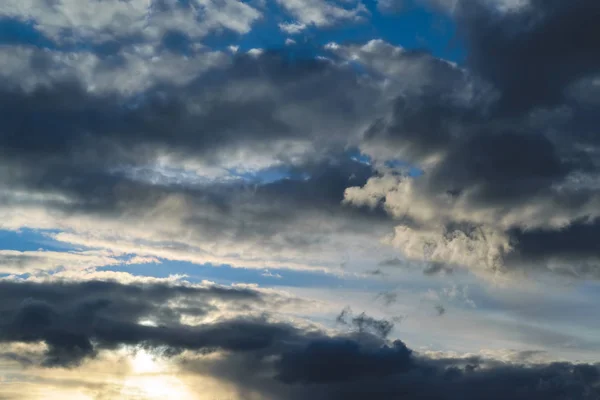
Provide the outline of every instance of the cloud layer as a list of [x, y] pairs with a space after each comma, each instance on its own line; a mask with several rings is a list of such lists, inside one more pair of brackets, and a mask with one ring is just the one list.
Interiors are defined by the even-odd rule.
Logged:
[[[264, 399], [590, 399], [600, 398], [600, 372], [597, 365], [558, 361], [558, 354], [578, 355], [597, 346], [593, 309], [600, 270], [600, 176], [598, 131], [600, 96], [600, 7], [595, 0], [416, 0], [367, 2], [352, 0], [132, 0], [128, 1], [10, 0], [0, 4], [0, 322], [0, 384], [29, 380], [44, 387], [84, 387], [97, 398], [128, 398], [113, 378], [95, 382], [84, 373], [119, 359], [162, 370], [154, 375], [188, 381], [187, 389], [214, 384], [243, 400]], [[448, 37], [434, 39], [438, 25], [452, 29], [458, 52], [441, 50]], [[463, 354], [484, 340], [491, 343], [477, 355]], [[213, 284], [201, 272], [221, 266]], [[281, 291], [238, 282], [277, 284]], [[114, 374], [136, 375], [125, 367]], [[528, 348], [535, 342], [547, 353]], [[505, 343], [519, 350], [499, 350]], [[463, 353], [445, 351], [456, 345]]]
[[[384, 321], [378, 321], [363, 314], [352, 320], [357, 329], [341, 336], [266, 318], [223, 317], [223, 310], [244, 310], [266, 301], [272, 311], [281, 299], [251, 290], [210, 286], [198, 287], [157, 284], [129, 285], [107, 282], [63, 283], [17, 283], [4, 281], [0, 284], [3, 301], [0, 340], [4, 343], [23, 342], [35, 344], [42, 341], [47, 347], [41, 355], [5, 353], [1, 357], [29, 367], [39, 362], [46, 367], [72, 367], [96, 356], [99, 351], [115, 350], [123, 346], [140, 347], [180, 363], [181, 372], [213, 377], [224, 383], [234, 382], [241, 398], [295, 399], [310, 396], [318, 399], [361, 398], [368, 394], [379, 399], [395, 398], [400, 395], [410, 398], [426, 397], [440, 399], [460, 397], [466, 399], [492, 398], [543, 399], [595, 399], [599, 394], [600, 372], [595, 365], [560, 363], [551, 364], [505, 363], [479, 357], [456, 358], [416, 354], [399, 340], [390, 342], [385, 339]], [[208, 322], [200, 319], [214, 312], [222, 314], [219, 319]], [[198, 320], [190, 324], [182, 319], [193, 315]], [[217, 351], [221, 356], [211, 357]]]

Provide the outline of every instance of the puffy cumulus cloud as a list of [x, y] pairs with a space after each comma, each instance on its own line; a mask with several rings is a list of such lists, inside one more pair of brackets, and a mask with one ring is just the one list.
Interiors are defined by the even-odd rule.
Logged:
[[[465, 65], [460, 67], [438, 61], [426, 55], [417, 55], [418, 62], [437, 67], [421, 69], [420, 73], [409, 72], [416, 55], [375, 40], [364, 46], [334, 46], [337, 53], [354, 60], [361, 60], [387, 76], [415, 76], [408, 85], [400, 86], [391, 111], [376, 120], [365, 133], [361, 149], [372, 157], [379, 170], [379, 176], [370, 178], [365, 186], [346, 189], [345, 202], [370, 207], [383, 207], [399, 222], [395, 232], [389, 239], [409, 259], [466, 266], [482, 271], [551, 271], [578, 277], [598, 277], [600, 256], [593, 245], [600, 204], [595, 180], [600, 171], [596, 161], [598, 143], [590, 112], [591, 100], [581, 82], [592, 82], [598, 73], [597, 61], [589, 50], [598, 35], [586, 35], [596, 27], [590, 22], [598, 12], [597, 3], [590, 1], [579, 1], [572, 4], [534, 1], [499, 14], [490, 4], [459, 2], [454, 15], [466, 44], [468, 56]], [[403, 168], [395, 168], [389, 159], [395, 159]], [[551, 42], [564, 46], [558, 50]]]
[[[12, 368], [11, 376], [17, 380], [25, 373], [35, 377], [31, 386], [42, 385], [48, 390], [95, 393], [97, 397], [131, 393], [132, 387], [147, 371], [155, 382], [171, 383], [176, 393], [185, 393], [185, 398], [202, 398], [206, 393], [198, 380], [209, 380], [216, 393], [230, 393], [231, 398], [294, 399], [310, 397], [318, 399], [364, 398], [367, 394], [376, 399], [391, 399], [396, 397], [450, 399], [459, 396], [465, 399], [495, 398], [540, 399], [594, 399], [599, 396], [600, 372], [597, 366], [588, 364], [548, 363], [534, 352], [508, 353], [488, 352], [466, 355], [429, 352], [417, 353], [400, 340], [387, 341], [386, 321], [374, 319], [364, 314], [352, 317], [347, 310], [341, 318], [355, 325], [355, 330], [345, 333], [326, 332], [317, 328], [289, 322], [279, 322], [266, 317], [249, 317], [248, 312], [264, 304], [271, 313], [290, 299], [247, 288], [163, 284], [159, 283], [125, 285], [112, 282], [59, 283], [53, 282], [39, 283], [2, 281], [0, 285], [2, 301], [0, 325], [0, 368]], [[3, 385], [0, 394], [8, 394], [14, 388]], [[108, 362], [120, 366], [107, 372]], [[139, 392], [138, 397], [146, 398], [147, 394]], [[175, 381], [164, 381], [167, 377], [174, 377]], [[215, 313], [219, 318], [206, 318]], [[43, 372], [50, 366], [52, 373]]]
[[[281, 23], [278, 25], [281, 30], [286, 33], [292, 35], [300, 33], [308, 27], [305, 24], [301, 23], [296, 23], [290, 22], [288, 23]], [[293, 40], [292, 39], [288, 39], [285, 44], [293, 44]], [[292, 42], [288, 42], [288, 41], [292, 41]]]
[[253, 23], [261, 17], [260, 12], [244, 2], [235, 0], [195, 0], [183, 2], [175, 0], [138, 0], [126, 1], [112, 0], [108, 1], [40, 0], [9, 0], [0, 5], [0, 15], [33, 24], [36, 29], [52, 40], [62, 44], [76, 42], [110, 42], [126, 40], [135, 40], [140, 37], [150, 40], [160, 40], [167, 34], [174, 32], [185, 35], [193, 39], [201, 38], [214, 31], [223, 30], [245, 33], [249, 31]]

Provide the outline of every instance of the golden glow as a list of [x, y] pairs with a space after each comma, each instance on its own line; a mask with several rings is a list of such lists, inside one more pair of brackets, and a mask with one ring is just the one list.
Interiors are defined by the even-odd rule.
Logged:
[[[169, 399], [180, 400], [217, 400], [221, 399], [234, 400], [240, 398], [235, 388], [221, 381], [199, 372], [189, 373], [181, 370], [176, 359], [156, 357], [151, 353], [141, 350], [133, 351], [131, 347], [118, 350], [101, 352], [96, 358], [88, 360], [77, 368], [41, 368], [37, 367], [23, 368], [17, 363], [6, 361], [0, 364], [0, 400], [5, 397], [26, 400], [97, 400], [101, 399], [136, 400]], [[3, 350], [39, 351], [43, 352], [45, 346], [14, 346]], [[199, 363], [218, 356], [196, 356], [192, 353], [186, 355], [190, 361]]]
[[192, 394], [182, 381], [172, 374], [167, 364], [162, 360], [143, 350], [138, 350], [131, 360], [131, 374], [125, 378], [120, 395], [122, 399], [160, 399], [171, 398], [185, 400], [194, 400], [199, 398]]

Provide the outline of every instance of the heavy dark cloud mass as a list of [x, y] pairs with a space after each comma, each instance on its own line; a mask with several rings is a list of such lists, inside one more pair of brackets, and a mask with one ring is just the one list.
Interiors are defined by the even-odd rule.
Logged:
[[[203, 288], [155, 284], [145, 285], [125, 285], [109, 282], [93, 282], [54, 284], [0, 282], [2, 289], [2, 320], [0, 324], [0, 342], [45, 342], [49, 347], [43, 364], [72, 366], [87, 357], [92, 357], [98, 349], [114, 348], [120, 345], [147, 345], [151, 347], [165, 346], [172, 351], [191, 349], [230, 348], [234, 350], [260, 348], [269, 344], [273, 337], [287, 332], [288, 327], [266, 326], [254, 321], [234, 320], [198, 328], [181, 325], [180, 320], [185, 316], [201, 317], [218, 310], [218, 301], [226, 302], [243, 310], [264, 300], [260, 293], [245, 289], [228, 289], [217, 287]], [[144, 319], [152, 321], [151, 326], [142, 324]]]
[[[569, 236], [570, 226], [587, 224], [599, 217], [597, 113], [592, 112], [600, 96], [595, 79], [599, 71], [594, 21], [600, 12], [595, 1], [579, 0], [571, 3], [535, 1], [509, 11], [499, 11], [492, 1], [458, 2], [452, 13], [467, 54], [464, 65], [456, 65], [421, 51], [404, 50], [377, 39], [363, 45], [331, 44], [322, 49], [293, 48], [234, 55], [206, 53], [213, 61], [183, 83], [163, 77], [149, 80], [137, 90], [99, 89], [101, 75], [127, 71], [135, 54], [125, 48], [115, 52], [123, 58], [115, 65], [114, 54], [94, 55], [94, 73], [58, 54], [33, 48], [6, 51], [6, 58], [23, 67], [0, 81], [0, 134], [2, 201], [8, 211], [18, 206], [41, 207], [51, 213], [106, 219], [117, 225], [127, 220], [127, 230], [138, 229], [138, 220], [163, 216], [171, 221], [171, 232], [147, 228], [146, 242], [165, 243], [175, 237], [183, 238], [169, 246], [193, 247], [193, 243], [215, 242], [210, 254], [219, 261], [238, 244], [276, 256], [270, 262], [299, 264], [294, 255], [302, 248], [314, 250], [315, 259], [303, 264], [322, 267], [334, 265], [332, 253], [342, 251], [348, 237], [335, 243], [334, 234], [352, 235], [354, 242], [391, 233], [391, 224], [400, 224], [392, 241], [405, 258], [491, 270], [550, 270], [588, 277], [598, 276], [596, 254], [582, 254], [581, 267], [566, 267], [565, 262], [577, 262], [578, 255], [570, 251], [567, 260], [552, 254], [551, 236], [532, 233], [542, 231]], [[245, 174], [264, 174], [274, 170], [281, 176], [271, 181], [238, 179]], [[535, 234], [536, 257], [529, 257], [527, 237]], [[357, 149], [370, 157], [368, 164], [352, 156]], [[457, 247], [463, 249], [461, 257], [449, 257]], [[420, 173], [406, 176], [407, 165]], [[362, 64], [360, 75], [349, 63]], [[383, 207], [397, 220], [385, 219]], [[161, 54], [166, 60], [175, 53]]]
[[[479, 357], [455, 358], [436, 358], [415, 353], [399, 340], [391, 342], [362, 329], [340, 336], [331, 336], [318, 330], [308, 330], [285, 323], [277, 323], [264, 319], [228, 319], [191, 326], [180, 322], [181, 315], [203, 316], [211, 306], [211, 301], [242, 306], [271, 299], [251, 290], [214, 287], [187, 287], [157, 284], [129, 285], [107, 282], [63, 283], [23, 283], [1, 282], [2, 310], [0, 322], [0, 342], [44, 342], [49, 347], [42, 360], [44, 367], [73, 366], [95, 356], [97, 352], [127, 345], [158, 352], [164, 357], [178, 357], [181, 367], [187, 371], [210, 375], [226, 382], [231, 379], [239, 388], [240, 393], [259, 393], [262, 398], [277, 399], [299, 399], [309, 397], [319, 399], [359, 399], [365, 396], [377, 399], [407, 398], [455, 399], [596, 399], [600, 394], [600, 371], [597, 366], [565, 363], [520, 365], [503, 363]], [[8, 353], [1, 355], [29, 367], [34, 362], [23, 355], [19, 357]], [[219, 351], [224, 355], [218, 358], [205, 358], [205, 354]], [[143, 325], [141, 318], [153, 319], [158, 326]], [[198, 354], [189, 353], [179, 356], [184, 349]], [[368, 319], [363, 313], [359, 318]]]
[[558, 106], [565, 102], [565, 88], [579, 80], [598, 73], [600, 66], [600, 58], [595, 50], [600, 44], [600, 31], [596, 22], [600, 15], [600, 4], [590, 0], [578, 0], [567, 2], [556, 0], [531, 0], [522, 11], [500, 15], [478, 2], [460, 1], [461, 26], [466, 32], [469, 64], [476, 71], [494, 84], [501, 94], [499, 106], [502, 111], [524, 112], [536, 107]]
[[[452, 14], [458, 25], [458, 33], [466, 48], [466, 59], [462, 70], [450, 64], [438, 64], [436, 69], [423, 69], [417, 76], [421, 79], [404, 85], [404, 93], [396, 99], [388, 116], [377, 120], [366, 132], [361, 148], [380, 161], [395, 157], [421, 169], [418, 177], [394, 175], [386, 171], [363, 187], [346, 190], [346, 201], [352, 204], [385, 206], [401, 223], [392, 241], [407, 257], [497, 271], [522, 270], [552, 271], [580, 277], [598, 277], [599, 259], [588, 243], [596, 241], [595, 228], [599, 208], [598, 175], [598, 133], [590, 113], [597, 106], [600, 65], [594, 49], [598, 47], [595, 21], [600, 10], [597, 2], [586, 0], [571, 2], [533, 0], [519, 7], [513, 4], [509, 11], [500, 11], [493, 1], [457, 2]], [[404, 52], [390, 58], [390, 65], [402, 65], [402, 72], [406, 73]], [[363, 58], [372, 62], [372, 53]], [[582, 231], [591, 234], [583, 239]]]

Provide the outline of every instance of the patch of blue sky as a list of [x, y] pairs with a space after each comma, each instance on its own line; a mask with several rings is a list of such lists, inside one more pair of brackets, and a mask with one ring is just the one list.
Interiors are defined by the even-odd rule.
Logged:
[[356, 162], [363, 163], [361, 164], [368, 165], [372, 165], [372, 161], [371, 157], [366, 154], [362, 153], [357, 149], [352, 149], [347, 151], [347, 154], [350, 159]]
[[336, 275], [318, 271], [302, 271], [286, 269], [258, 269], [236, 268], [229, 265], [197, 264], [186, 262], [166, 260], [161, 260], [161, 264], [138, 264], [103, 267], [99, 270], [105, 270], [130, 273], [135, 276], [149, 276], [164, 278], [174, 275], [186, 275], [189, 282], [199, 282], [206, 280], [221, 284], [228, 285], [236, 283], [251, 284], [256, 284], [260, 286], [278, 287], [313, 288], [360, 289], [378, 291], [389, 290], [393, 285], [379, 279], [368, 279], [353, 275]]
[[285, 180], [305, 180], [310, 179], [310, 175], [301, 171], [297, 171], [285, 166], [276, 166], [262, 169], [252, 170], [243, 170], [231, 168], [222, 168], [216, 167], [208, 170], [206, 176], [198, 171], [183, 168], [169, 167], [161, 165], [149, 165], [142, 167], [120, 167], [113, 170], [114, 174], [127, 176], [130, 179], [155, 185], [162, 185], [166, 186], [171, 185], [192, 186], [212, 184], [242, 182], [254, 184], [267, 184]]
[[251, 49], [280, 49], [284, 47], [287, 36], [279, 28], [278, 24], [288, 21], [281, 8], [277, 6], [275, 1], [266, 2], [263, 10], [263, 18], [255, 22], [250, 31], [244, 35], [231, 31], [225, 30], [214, 32], [203, 38], [202, 43], [213, 49], [227, 51], [231, 45], [238, 47], [240, 52], [246, 52]]
[[[13, 18], [0, 18], [0, 45], [17, 45], [30, 46], [57, 51], [70, 52], [79, 52], [83, 51], [95, 53], [100, 56], [108, 56], [117, 54], [121, 47], [128, 43], [133, 43], [138, 41], [133, 38], [120, 40], [119, 42], [114, 41], [110, 41], [99, 43], [79, 41], [74, 38], [59, 43], [50, 39], [37, 29], [36, 30], [35, 21], [25, 21]], [[67, 30], [65, 30], [63, 39], [68, 39], [69, 35]]]
[[393, 44], [412, 50], [425, 50], [430, 52], [435, 56], [459, 63], [463, 61], [466, 53], [465, 48], [458, 36], [456, 22], [447, 14], [424, 6], [416, 0], [406, 0], [403, 5], [403, 11], [396, 13], [381, 13], [376, 6], [376, 0], [367, 0], [367, 6], [372, 13], [369, 23], [372, 30], [372, 34]]
[[290, 168], [277, 166], [254, 171], [240, 171], [232, 169], [228, 170], [231, 176], [242, 180], [249, 183], [262, 184], [267, 184], [285, 180], [305, 180], [310, 179], [310, 175], [306, 173], [293, 171]]
[[306, 56], [319, 56], [324, 45], [333, 42], [341, 44], [348, 43], [365, 43], [373, 39], [382, 39], [392, 44], [411, 50], [420, 50], [429, 51], [435, 56], [459, 63], [465, 58], [465, 48], [458, 39], [456, 25], [450, 16], [438, 11], [418, 5], [414, 0], [405, 2], [404, 11], [397, 13], [385, 13], [378, 10], [376, 0], [369, 0], [364, 2], [369, 12], [361, 22], [341, 21], [331, 26], [325, 27], [308, 26], [296, 34], [288, 34], [280, 29], [279, 24], [297, 22], [273, 2], [269, 2], [264, 12], [264, 18], [257, 22], [249, 33], [242, 35], [228, 31], [216, 32], [203, 39], [203, 43], [214, 49], [226, 50], [231, 46], [236, 46], [242, 53], [254, 48], [276, 50], [286, 48], [286, 39], [293, 39], [296, 44], [284, 52], [287, 54], [298, 54]]
[[[382, 39], [390, 43], [412, 50], [424, 50], [429, 51], [436, 56], [460, 63], [464, 59], [465, 53], [464, 48], [457, 38], [455, 22], [448, 15], [416, 4], [415, 0], [406, 1], [402, 12], [394, 13], [380, 12], [377, 7], [376, 0], [366, 0], [365, 4], [369, 12], [362, 21], [342, 21], [327, 27], [308, 26], [297, 34], [291, 36], [280, 29], [279, 24], [297, 22], [274, 2], [268, 2], [265, 6], [263, 18], [256, 22], [248, 33], [241, 34], [227, 30], [221, 30], [201, 39], [202, 44], [214, 50], [228, 51], [231, 46], [236, 46], [242, 53], [254, 48], [275, 50], [285, 48], [287, 38], [293, 38], [297, 45], [288, 48], [285, 53], [293, 57], [313, 57], [319, 54], [324, 45], [331, 42], [342, 43], [364, 43], [372, 39]], [[64, 32], [65, 39], [59, 44], [47, 38], [35, 28], [35, 22], [3, 17], [0, 21], [0, 44], [13, 44], [29, 45], [61, 51], [89, 51], [105, 56], [117, 54], [121, 47], [129, 43], [137, 42], [142, 39], [133, 37], [102, 43], [83, 42], [70, 37], [68, 30]], [[161, 45], [171, 51], [183, 53], [188, 53], [193, 43], [185, 33], [173, 31], [164, 36]], [[361, 72], [360, 65], [355, 65], [357, 72]]]
[[7, 45], [27, 45], [45, 48], [53, 48], [55, 47], [54, 43], [37, 30], [33, 22], [31, 21], [23, 21], [12, 18], [0, 18], [0, 44]]
[[75, 250], [75, 247], [66, 243], [55, 240], [50, 236], [60, 232], [56, 230], [35, 230], [24, 228], [18, 231], [0, 230], [0, 249], [6, 250], [25, 251], [36, 251], [40, 249], [51, 251], [66, 251]]
[[421, 169], [404, 161], [396, 159], [391, 159], [393, 160], [388, 160], [384, 163], [386, 167], [393, 169], [406, 171], [407, 174], [411, 177], [419, 177], [425, 172]]
[[[384, 161], [384, 165], [389, 168], [394, 169], [402, 170], [407, 172], [409, 176], [413, 177], [417, 177], [421, 176], [424, 172], [419, 167], [398, 159], [392, 159]], [[369, 155], [362, 153], [357, 149], [352, 149], [347, 152], [348, 157], [353, 161], [361, 163], [365, 165], [373, 165], [373, 160]]]

